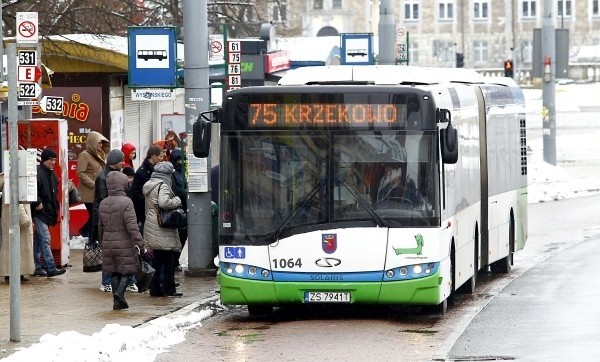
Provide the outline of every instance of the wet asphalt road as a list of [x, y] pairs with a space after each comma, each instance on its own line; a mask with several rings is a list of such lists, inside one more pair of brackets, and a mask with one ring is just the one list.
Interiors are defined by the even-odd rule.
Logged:
[[473, 320], [457, 341], [447, 357], [451, 360], [510, 360], [514, 359], [526, 361], [600, 361], [600, 238], [593, 238], [582, 242], [559, 253], [533, 268], [511, 283], [496, 296]]

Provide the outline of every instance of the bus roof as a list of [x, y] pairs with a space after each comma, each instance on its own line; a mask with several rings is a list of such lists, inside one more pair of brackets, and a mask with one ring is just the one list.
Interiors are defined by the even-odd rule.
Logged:
[[337, 66], [319, 66], [298, 68], [290, 72], [280, 79], [278, 84], [283, 86], [317, 84], [362, 84], [385, 85], [404, 85], [419, 84], [423, 85], [449, 83], [481, 84], [486, 82], [485, 77], [471, 69], [457, 68], [418, 67], [408, 66], [384, 65], [363, 66], [339, 65]]

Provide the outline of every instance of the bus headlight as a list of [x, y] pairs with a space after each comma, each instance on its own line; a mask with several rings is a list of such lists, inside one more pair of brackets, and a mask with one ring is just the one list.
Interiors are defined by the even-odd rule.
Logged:
[[434, 263], [424, 263], [411, 265], [401, 266], [396, 268], [390, 269], [385, 270], [383, 277], [383, 281], [398, 281], [416, 279], [421, 278], [428, 277], [437, 273], [438, 272], [440, 263], [436, 262]]
[[263, 269], [261, 273], [262, 277], [267, 278], [268, 278], [270, 274], [268, 270], [264, 269]]
[[238, 274], [243, 274], [244, 272], [244, 266], [240, 264], [239, 264], [235, 266], [235, 272]]
[[250, 268], [249, 266], [248, 273], [252, 276], [254, 276], [256, 273], [256, 267], [252, 266]]

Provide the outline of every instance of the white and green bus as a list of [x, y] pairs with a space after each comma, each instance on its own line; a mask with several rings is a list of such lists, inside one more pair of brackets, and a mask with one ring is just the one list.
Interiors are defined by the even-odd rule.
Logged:
[[263, 314], [275, 306], [303, 303], [348, 303], [422, 305], [444, 312], [459, 287], [468, 292], [474, 291], [478, 271], [510, 272], [514, 252], [524, 247], [527, 236], [527, 169], [525, 107], [522, 91], [511, 79], [486, 78], [471, 70], [386, 66], [333, 66], [300, 68], [283, 77], [277, 86], [250, 87], [229, 92], [217, 113], [220, 124], [219, 227], [220, 295], [223, 305], [247, 305], [251, 314]]

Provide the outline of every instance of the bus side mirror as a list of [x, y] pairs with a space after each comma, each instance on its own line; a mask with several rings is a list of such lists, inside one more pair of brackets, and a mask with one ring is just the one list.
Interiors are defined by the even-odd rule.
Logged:
[[458, 141], [457, 130], [453, 128], [451, 121], [445, 129], [441, 129], [440, 132], [442, 161], [446, 164], [455, 164], [458, 159]]
[[208, 157], [210, 149], [211, 133], [211, 122], [204, 119], [200, 116], [197, 121], [193, 125], [193, 152], [194, 156], [200, 158], [204, 158]]

